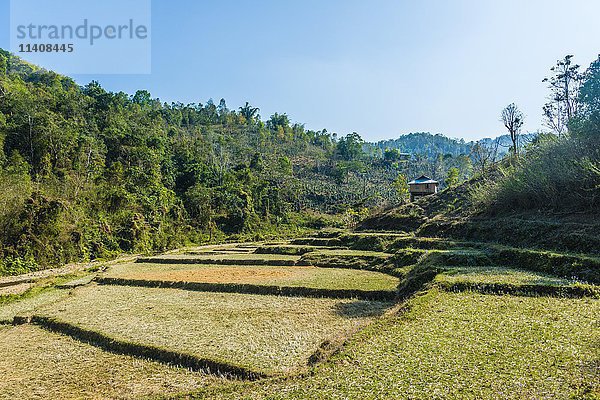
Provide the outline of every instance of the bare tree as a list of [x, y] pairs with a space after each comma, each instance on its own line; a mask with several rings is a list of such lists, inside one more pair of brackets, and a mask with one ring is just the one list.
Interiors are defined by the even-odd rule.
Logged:
[[498, 149], [500, 145], [500, 139], [496, 138], [488, 147], [485, 144], [478, 142], [472, 147], [471, 154], [476, 171], [477, 171], [483, 175], [485, 175], [487, 171], [489, 166], [493, 165], [497, 160], [498, 153]]
[[560, 136], [566, 132], [569, 120], [579, 112], [579, 105], [578, 96], [580, 87], [583, 81], [583, 75], [579, 70], [580, 66], [571, 62], [573, 55], [567, 55], [564, 59], [558, 60], [556, 65], [550, 69], [554, 74], [551, 78], [544, 78], [543, 82], [547, 82], [551, 93], [548, 98], [549, 102], [543, 106], [543, 111], [546, 121], [547, 126]]
[[524, 121], [524, 115], [513, 102], [503, 109], [501, 116], [501, 120], [509, 132], [512, 144], [511, 151], [514, 156], [518, 156], [518, 143], [520, 131], [523, 125]]

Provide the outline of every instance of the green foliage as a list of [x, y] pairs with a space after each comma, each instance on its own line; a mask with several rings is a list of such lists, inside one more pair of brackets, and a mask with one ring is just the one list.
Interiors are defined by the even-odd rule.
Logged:
[[398, 174], [392, 185], [396, 193], [398, 200], [401, 204], [405, 202], [409, 193], [409, 188], [407, 178], [402, 174]]
[[[353, 226], [365, 217], [369, 208], [396, 202], [399, 195], [392, 185], [402, 167], [397, 155], [384, 161], [383, 155], [354, 132], [340, 139], [325, 130], [307, 130], [284, 113], [275, 113], [265, 122], [260, 120], [259, 109], [248, 104], [231, 111], [222, 98], [218, 105], [209, 99], [205, 104], [163, 103], [143, 89], [131, 94], [107, 92], [95, 80], [82, 87], [69, 78], [35, 67], [2, 50], [0, 55], [11, 71], [0, 75], [0, 219], [0, 256], [31, 257], [44, 267], [71, 261], [111, 257], [123, 251], [144, 253], [169, 249], [183, 244], [219, 238], [226, 234], [238, 238], [258, 238], [328, 226]], [[415, 170], [401, 171], [405, 175], [421, 169], [442, 171], [459, 160], [443, 158], [415, 160]]]
[[354, 132], [342, 138], [338, 142], [337, 146], [337, 150], [339, 155], [343, 160], [350, 161], [360, 159], [363, 154], [363, 146], [364, 142], [360, 135]]
[[[582, 210], [593, 209], [600, 204], [600, 137], [599, 132], [600, 112], [598, 106], [600, 102], [600, 86], [599, 59], [591, 65], [584, 77], [578, 105], [559, 117], [564, 118], [568, 113], [570, 134], [559, 136], [549, 134], [541, 135], [527, 147], [525, 157], [518, 162], [503, 170], [503, 177], [479, 188], [479, 199], [485, 209], [491, 212], [514, 210], [548, 209], [555, 210]], [[563, 67], [568, 69], [572, 74], [576, 74], [575, 66], [570, 66], [569, 56], [563, 63]], [[575, 101], [572, 94], [564, 92], [560, 100], [564, 102]]]
[[7, 71], [7, 57], [3, 54], [0, 53], [0, 77], [2, 77], [6, 75]]
[[457, 168], [453, 167], [448, 170], [448, 174], [446, 178], [445, 182], [448, 187], [452, 187], [456, 186], [459, 182], [459, 176], [460, 172]]
[[39, 269], [38, 265], [32, 258], [24, 259], [20, 257], [7, 256], [2, 260], [0, 260], [0, 276], [5, 275], [17, 275], [27, 273]]

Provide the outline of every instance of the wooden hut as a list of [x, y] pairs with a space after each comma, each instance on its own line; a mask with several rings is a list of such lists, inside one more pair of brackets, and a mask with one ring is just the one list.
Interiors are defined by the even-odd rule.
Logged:
[[408, 183], [409, 187], [411, 202], [417, 197], [429, 195], [437, 193], [439, 185], [439, 182], [432, 179], [424, 175]]

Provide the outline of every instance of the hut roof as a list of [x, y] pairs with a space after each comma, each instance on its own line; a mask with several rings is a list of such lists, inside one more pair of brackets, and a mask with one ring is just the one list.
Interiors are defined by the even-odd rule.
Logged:
[[409, 185], [422, 184], [436, 184], [440, 183], [424, 175], [408, 183]]

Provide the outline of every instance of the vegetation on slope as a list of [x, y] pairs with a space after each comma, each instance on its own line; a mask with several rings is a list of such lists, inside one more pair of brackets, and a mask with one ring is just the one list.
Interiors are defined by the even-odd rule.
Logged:
[[[598, 253], [600, 246], [598, 211], [600, 204], [600, 57], [583, 73], [576, 76], [582, 82], [579, 91], [569, 91], [569, 103], [577, 102], [578, 106], [568, 119], [568, 131], [540, 135], [520, 153], [513, 153], [497, 164], [460, 185], [447, 189], [435, 196], [427, 197], [406, 205], [375, 214], [359, 225], [360, 230], [383, 229], [395, 231], [415, 232], [424, 236], [442, 236], [481, 241], [497, 241], [520, 247], [536, 247], [586, 253]], [[555, 115], [550, 112], [550, 117], [567, 119], [566, 115]], [[570, 57], [566, 57], [559, 65], [569, 65]], [[564, 79], [565, 72], [557, 74], [556, 79]], [[566, 101], [564, 96], [559, 96], [557, 101]]]
[[431, 156], [415, 143], [416, 153], [407, 165], [395, 151], [385, 152], [375, 145], [366, 144], [356, 132], [340, 138], [326, 130], [314, 131], [292, 122], [286, 114], [274, 114], [264, 121], [259, 114], [259, 109], [248, 104], [232, 111], [222, 99], [217, 105], [211, 99], [204, 104], [162, 103], [142, 89], [133, 95], [107, 92], [96, 81], [82, 87], [69, 78], [31, 65], [0, 49], [0, 261], [0, 274], [19, 274], [42, 266], [57, 265], [73, 260], [111, 257], [120, 252], [145, 252], [166, 250], [187, 243], [221, 239], [232, 235], [256, 237], [299, 233], [302, 229], [329, 226], [351, 226], [366, 215], [367, 207], [394, 204], [403, 198], [407, 174], [433, 173], [444, 178], [450, 168], [456, 168], [465, 179], [472, 171], [471, 159], [462, 147], [455, 151], [448, 148], [445, 156]]

